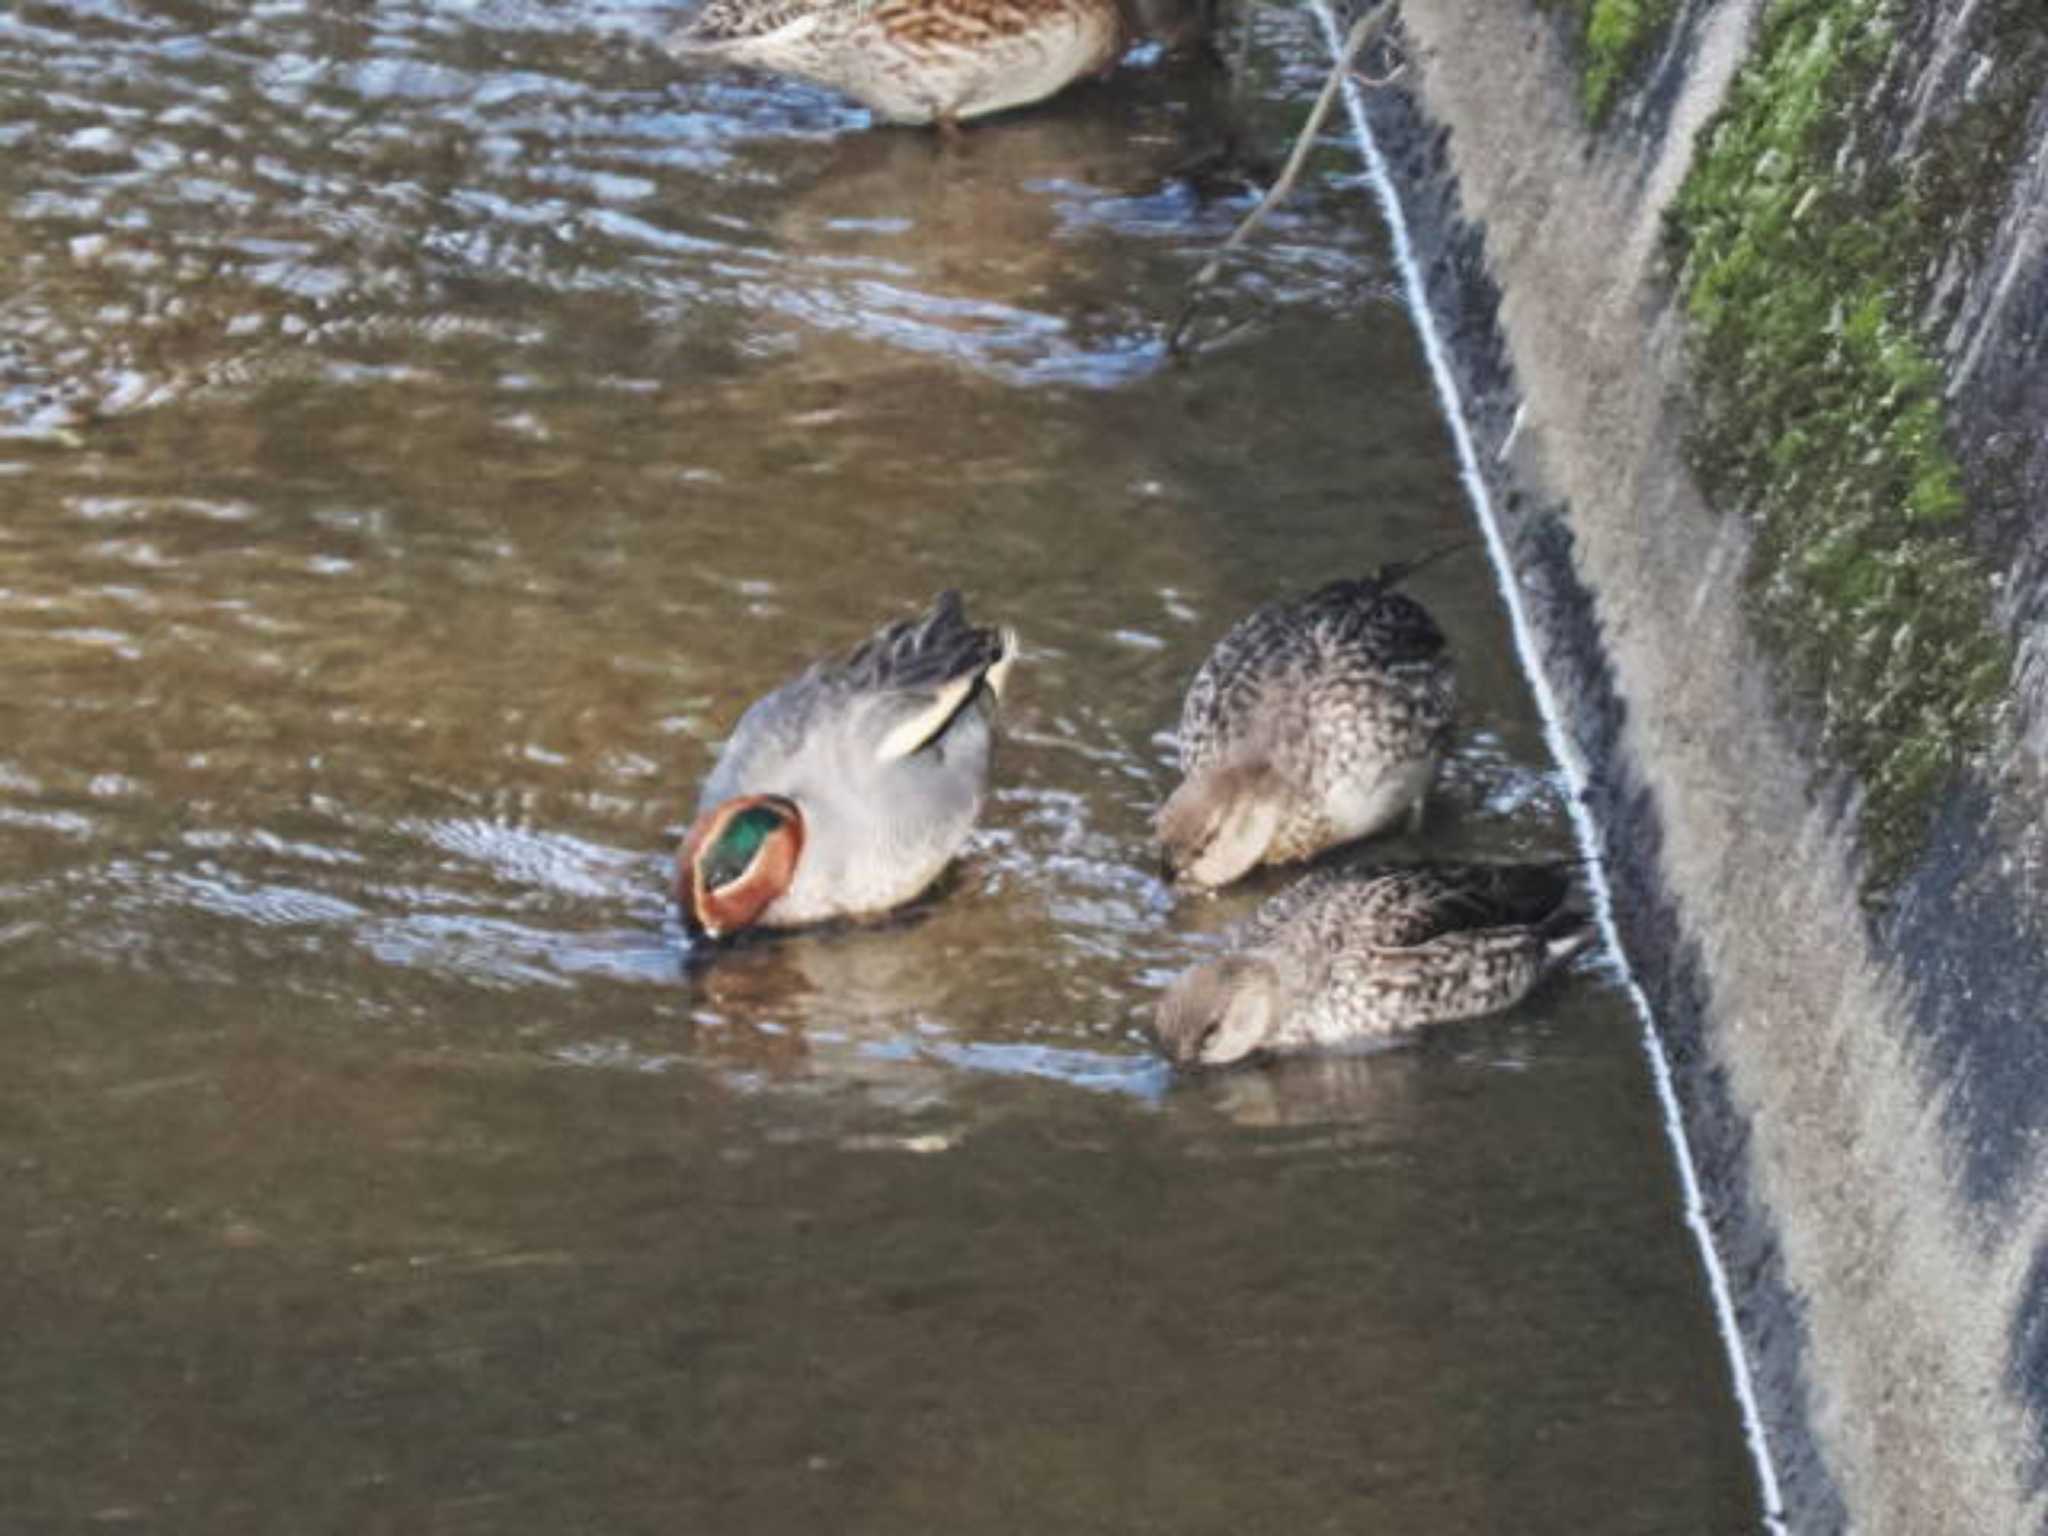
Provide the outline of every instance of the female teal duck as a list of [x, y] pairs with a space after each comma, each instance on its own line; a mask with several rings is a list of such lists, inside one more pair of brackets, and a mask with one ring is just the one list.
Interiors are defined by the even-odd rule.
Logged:
[[742, 715], [701, 793], [698, 812], [678, 855], [677, 900], [691, 935], [720, 939], [752, 926], [785, 928], [890, 910], [921, 894], [954, 858], [977, 820], [984, 794], [995, 710], [1018, 645], [1012, 631], [970, 626], [959, 593], [946, 590], [922, 616], [889, 625], [840, 658], [822, 661], [757, 701]]
[[1181, 883], [1205, 889], [1230, 884], [1260, 864], [1304, 859], [1335, 845], [1383, 830], [1404, 817], [1419, 830], [1425, 799], [1451, 734], [1456, 683], [1444, 636], [1422, 605], [1393, 589], [1424, 562], [1384, 567], [1374, 578], [1338, 580], [1302, 598], [1263, 606], [1227, 632], [1196, 674], [1184, 702], [1177, 744], [1183, 780], [1157, 815], [1157, 830], [1169, 867]]
[[1428, 1024], [1483, 1015], [1512, 1006], [1594, 937], [1590, 921], [1571, 907], [1571, 866], [1561, 863], [1499, 864], [1470, 863], [1313, 873], [1267, 901], [1240, 931], [1229, 953], [1183, 973], [1162, 997], [1155, 1014], [1155, 1032], [1165, 1054], [1178, 1066], [1226, 1065], [1257, 1053], [1387, 1040]]
[[1127, 45], [1126, 25], [1118, 0], [709, 0], [666, 42], [667, 49], [681, 57], [708, 57], [790, 74], [851, 95], [888, 122], [950, 126], [964, 120], [1043, 100], [1080, 76], [1108, 69]]

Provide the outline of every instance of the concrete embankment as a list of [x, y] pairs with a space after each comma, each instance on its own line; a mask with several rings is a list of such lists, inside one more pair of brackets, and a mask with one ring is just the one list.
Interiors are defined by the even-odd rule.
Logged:
[[1636, 6], [1405, 0], [1400, 24], [1407, 69], [1367, 107], [1405, 217], [1561, 724], [1593, 771], [1587, 804], [1611, 865], [1618, 927], [1663, 1035], [1791, 1530], [1932, 1536], [2040, 1531], [2048, 1520], [2048, 1208], [2042, 1176], [2048, 1102], [2048, 912], [2041, 883], [2048, 805], [2048, 18], [2019, 1], [1745, 0]]

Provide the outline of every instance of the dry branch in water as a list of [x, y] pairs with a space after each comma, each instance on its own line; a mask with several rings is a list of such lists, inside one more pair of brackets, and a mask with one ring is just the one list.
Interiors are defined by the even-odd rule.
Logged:
[[1166, 336], [1168, 355], [1182, 356], [1184, 337], [1204, 293], [1221, 272], [1229, 255], [1293, 189], [1312, 147], [1361, 51], [1392, 22], [1397, 0], [1379, 0], [1354, 22], [1281, 172], [1256, 205], [1218, 247], [1190, 283], [1187, 295]]

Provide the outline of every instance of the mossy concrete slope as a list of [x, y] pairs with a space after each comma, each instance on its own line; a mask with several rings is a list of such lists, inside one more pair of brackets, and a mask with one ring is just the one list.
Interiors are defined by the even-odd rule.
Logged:
[[1595, 770], [1590, 801], [1615, 877], [1618, 924], [1667, 1042], [1793, 1530], [1940, 1535], [2048, 1531], [2048, 891], [2048, 11], [2035, 0], [1404, 1], [1408, 72], [1368, 107], [1406, 214], [1564, 725]]

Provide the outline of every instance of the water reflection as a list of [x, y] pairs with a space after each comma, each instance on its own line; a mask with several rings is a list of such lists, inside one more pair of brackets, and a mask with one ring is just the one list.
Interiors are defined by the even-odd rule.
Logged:
[[[1111, 382], [1158, 365], [1151, 318], [1123, 303], [1081, 302], [1100, 229], [1185, 241], [1190, 208], [1171, 171], [1216, 136], [1213, 76], [1155, 66], [1077, 92], [1063, 108], [988, 126], [951, 154], [926, 133], [856, 132], [865, 114], [760, 80], [676, 76], [645, 38], [660, 19], [643, 12], [496, 6], [466, 12], [460, 27], [430, 10], [391, 3], [345, 12], [277, 5], [247, 18], [197, 8], [179, 21], [110, 5], [87, 32], [46, 11], [0, 20], [0, 75], [24, 104], [0, 119], [0, 188], [15, 226], [0, 251], [23, 280], [7, 303], [0, 394], [12, 432], [47, 435], [198, 392], [239, 391], [278, 378], [361, 384], [421, 382], [487, 353], [541, 360], [629, 328], [656, 369], [678, 331], [698, 350], [716, 333], [754, 356], [841, 334], [971, 360], [1009, 378]], [[31, 111], [29, 92], [62, 108]]]
[[[748, 301], [856, 345], [824, 355], [827, 368], [886, 357], [871, 342], [895, 351], [967, 358], [1013, 383], [1109, 386], [1150, 373], [1164, 362], [1160, 339], [1140, 293], [1112, 297], [1100, 267], [1129, 261], [1129, 250], [1105, 246], [1100, 233], [1184, 242], [1193, 229], [1211, 226], [1174, 170], [1216, 132], [1220, 102], [1169, 117], [1159, 110], [1133, 134], [1129, 95], [1113, 98], [1098, 88], [1020, 131], [977, 132], [961, 148], [906, 133], [871, 133], [842, 139], [809, 185], [773, 222], [778, 246], [798, 255], [774, 283], [744, 291]], [[1204, 84], [1210, 77], [1187, 70], [1178, 78]]]
[[1394, 1145], [1412, 1138], [1416, 1133], [1417, 1075], [1430, 1069], [1428, 1061], [1416, 1050], [1391, 1049], [1367, 1053], [1335, 1053], [1280, 1060], [1234, 1071], [1192, 1075], [1185, 1089], [1238, 1125], [1265, 1129], [1341, 1125], [1368, 1126], [1374, 1135]]
[[[1218, 633], [1260, 600], [1441, 543], [1466, 513], [1381, 248], [1340, 175], [1307, 186], [1224, 287], [1245, 328], [1191, 370], [1162, 366], [1156, 324], [1244, 200], [1203, 203], [1178, 173], [1211, 132], [1203, 80], [1154, 63], [974, 133], [952, 156], [817, 93], [738, 75], [682, 78], [642, 45], [661, 16], [617, 6], [99, 2], [0, 10], [0, 986], [10, 1001], [0, 1216], [23, 1240], [1, 1443], [23, 1448], [9, 1513], [40, 1527], [280, 1509], [315, 1527], [955, 1530], [1316, 1529], [1338, 1518], [1441, 1532], [1735, 1529], [1749, 1488], [1623, 999], [1590, 974], [1519, 1014], [1399, 1055], [1171, 1082], [1140, 1027], [1156, 992], [1271, 886], [1176, 905], [1158, 883], [1148, 821], [1168, 783], [1179, 691]], [[943, 890], [903, 918], [687, 958], [667, 905], [668, 858], [719, 739], [747, 702], [818, 654], [953, 585], [1024, 636], [983, 825]], [[1527, 856], [1561, 847], [1564, 815], [1483, 563], [1425, 571], [1416, 590], [1454, 638], [1468, 714], [1425, 835], [1372, 853]], [[1263, 12], [1253, 136], [1280, 141], [1317, 69], [1293, 17]]]

